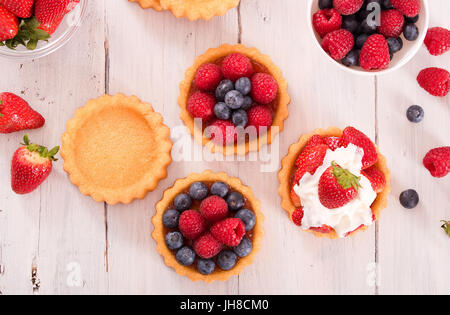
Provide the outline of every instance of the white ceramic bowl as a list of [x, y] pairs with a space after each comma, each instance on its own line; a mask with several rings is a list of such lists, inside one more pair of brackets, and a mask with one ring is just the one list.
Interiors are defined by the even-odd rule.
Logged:
[[20, 62], [28, 61], [46, 56], [56, 51], [65, 45], [73, 36], [82, 24], [85, 15], [86, 15], [88, 0], [81, 0], [79, 4], [68, 14], [66, 16], [56, 31], [51, 37], [48, 42], [40, 42], [35, 50], [28, 50], [23, 46], [19, 46], [14, 50], [8, 48], [4, 46], [0, 48], [0, 57]]
[[428, 0], [421, 0], [422, 4], [422, 7], [419, 20], [416, 24], [419, 29], [419, 38], [415, 41], [409, 41], [404, 39], [403, 34], [402, 37], [404, 44], [403, 49], [395, 54], [393, 59], [387, 69], [381, 70], [369, 71], [365, 70], [360, 67], [346, 67], [340, 62], [333, 59], [325, 52], [321, 46], [321, 38], [314, 29], [312, 22], [312, 17], [319, 9], [318, 0], [308, 0], [308, 22], [313, 40], [316, 46], [321, 52], [322, 55], [328, 60], [339, 67], [348, 72], [361, 75], [371, 76], [390, 73], [400, 68], [407, 63], [414, 57], [421, 47], [424, 41], [429, 25], [429, 17]]

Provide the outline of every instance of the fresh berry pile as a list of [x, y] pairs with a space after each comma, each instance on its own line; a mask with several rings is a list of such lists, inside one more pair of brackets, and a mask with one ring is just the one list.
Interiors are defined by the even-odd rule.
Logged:
[[[375, 146], [371, 140], [364, 134], [358, 130], [352, 127], [345, 128], [341, 137], [315, 135], [311, 137], [298, 157], [295, 163], [295, 168], [291, 177], [291, 201], [297, 209], [292, 215], [292, 219], [296, 225], [301, 226], [301, 222], [304, 214], [300, 199], [294, 190], [295, 187], [306, 173], [314, 174], [318, 168], [322, 165], [328, 149], [333, 151], [341, 147], [346, 147], [351, 143], [363, 149], [364, 153], [362, 164], [363, 164], [361, 174], [367, 178], [370, 182], [374, 191], [378, 193], [382, 192], [386, 186], [386, 179], [384, 173], [377, 168], [378, 154]], [[336, 209], [348, 203], [357, 196], [360, 185], [359, 178], [347, 170], [342, 168], [334, 162], [320, 177], [318, 191], [321, 204], [330, 209]], [[311, 230], [323, 233], [329, 233], [333, 230], [329, 226], [313, 227]]]
[[272, 125], [273, 117], [273, 103], [278, 95], [278, 83], [271, 75], [265, 72], [257, 72], [255, 66], [249, 58], [239, 53], [233, 53], [224, 58], [219, 64], [210, 63], [204, 64], [198, 69], [193, 82], [196, 90], [190, 96], [187, 103], [187, 109], [191, 116], [210, 126], [206, 132], [208, 137], [218, 145], [228, 145], [236, 142], [241, 131], [250, 126], [255, 127], [253, 136], [257, 136], [261, 130], [266, 130]]
[[39, 41], [47, 41], [60, 25], [65, 15], [71, 11], [81, 0], [61, 0], [57, 1], [53, 0], [0, 0], [0, 46], [5, 46], [11, 49], [15, 49], [20, 45], [24, 45], [27, 49], [32, 50], [36, 48]]
[[201, 274], [208, 275], [214, 272], [216, 265], [222, 270], [230, 270], [235, 266], [239, 258], [247, 257], [253, 249], [252, 238], [252, 232], [256, 223], [256, 218], [254, 212], [245, 208], [245, 197], [238, 192], [230, 190], [229, 186], [222, 182], [214, 182], [209, 188], [207, 184], [200, 182], [194, 182], [186, 193], [179, 194], [174, 200], [173, 208], [166, 210], [163, 216], [163, 224], [168, 230], [165, 239], [167, 247], [175, 252], [176, 261], [184, 266], [190, 266], [196, 264], [197, 269]]
[[[335, 60], [340, 61], [346, 66], [360, 66], [365, 70], [379, 70], [386, 69], [396, 53], [403, 48], [403, 38], [409, 41], [415, 41], [419, 36], [419, 30], [415, 24], [418, 20], [421, 8], [420, 0], [318, 0], [319, 10], [313, 16], [313, 27], [322, 39], [322, 48]], [[374, 13], [377, 4], [381, 10], [378, 22]], [[447, 49], [445, 45], [441, 45], [433, 50], [440, 51]]]

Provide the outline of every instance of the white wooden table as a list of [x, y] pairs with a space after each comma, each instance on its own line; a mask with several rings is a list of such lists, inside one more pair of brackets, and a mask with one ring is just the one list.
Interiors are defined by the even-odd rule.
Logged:
[[[90, 0], [88, 17], [81, 30], [66, 47], [49, 57], [23, 64], [0, 60], [3, 75], [1, 90], [20, 94], [47, 118], [45, 128], [29, 132], [33, 141], [49, 145], [58, 145], [67, 120], [71, 118], [76, 108], [104, 93], [134, 94], [154, 105], [171, 128], [181, 125], [177, 107], [178, 85], [195, 57], [211, 47], [240, 41], [247, 46], [254, 46], [271, 56], [287, 77], [291, 97], [290, 114], [280, 140], [280, 151], [283, 156], [301, 134], [319, 127], [354, 125], [375, 139], [387, 157], [393, 174], [390, 204], [376, 225], [350, 239], [333, 241], [314, 238], [310, 233], [305, 233], [292, 224], [279, 204], [277, 173], [260, 173], [260, 162], [175, 162], [170, 166], [168, 178], [143, 200], [128, 205], [106, 206], [80, 194], [62, 169], [62, 161], [57, 162], [50, 178], [34, 193], [19, 197], [10, 190], [10, 159], [24, 133], [1, 135], [0, 140], [0, 210], [0, 291], [4, 294], [326, 294], [427, 294], [450, 294], [450, 240], [440, 228], [440, 219], [450, 219], [450, 177], [435, 180], [422, 166], [421, 159], [430, 148], [449, 144], [450, 124], [450, 98], [434, 98], [418, 87], [415, 78], [421, 68], [439, 66], [450, 69], [450, 54], [432, 58], [423, 47], [412, 62], [393, 74], [372, 78], [353, 76], [331, 66], [312, 43], [306, 22], [306, 0], [242, 0], [240, 7], [231, 11], [223, 18], [194, 22], [174, 18], [171, 14], [139, 9], [138, 5], [122, 0]], [[242, 178], [262, 201], [262, 209], [266, 217], [263, 247], [254, 264], [226, 283], [194, 283], [165, 266], [150, 235], [153, 228], [150, 221], [162, 192], [178, 178], [205, 169], [221, 170]], [[430, 0], [432, 26], [449, 27], [450, 2], [446, 0]], [[409, 188], [417, 189], [421, 198], [421, 204], [414, 210], [403, 210], [398, 201], [399, 192]], [[426, 119], [420, 125], [407, 122], [405, 110], [413, 104], [424, 106]]]

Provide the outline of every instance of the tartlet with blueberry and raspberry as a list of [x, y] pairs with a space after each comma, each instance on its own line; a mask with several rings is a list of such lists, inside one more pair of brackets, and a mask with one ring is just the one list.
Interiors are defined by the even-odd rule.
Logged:
[[348, 127], [343, 130], [333, 127], [326, 130], [320, 129], [316, 130], [311, 134], [303, 135], [298, 142], [290, 146], [288, 154], [282, 161], [282, 167], [278, 175], [280, 183], [279, 192], [282, 199], [282, 208], [288, 212], [292, 221], [306, 231], [313, 232], [316, 237], [327, 237], [333, 239], [354, 236], [354, 232], [366, 230], [372, 223], [378, 219], [382, 210], [386, 208], [390, 189], [390, 173], [385, 158], [379, 151], [376, 145], [363, 133], [352, 127]]
[[183, 179], [177, 180], [173, 186], [165, 191], [162, 200], [156, 204], [156, 213], [152, 220], [154, 227], [152, 236], [157, 243], [157, 250], [164, 258], [166, 265], [175, 269], [178, 274], [186, 276], [195, 281], [203, 281], [210, 283], [218, 280], [225, 281], [234, 275], [239, 275], [244, 268], [252, 263], [256, 254], [259, 250], [262, 237], [264, 233], [262, 225], [264, 218], [260, 210], [260, 203], [255, 197], [251, 189], [243, 184], [238, 178], [232, 178], [224, 173], [214, 173], [208, 170], [200, 174], [194, 173]]
[[290, 98], [287, 92], [287, 83], [278, 67], [274, 65], [270, 57], [262, 54], [255, 48], [248, 48], [242, 45], [231, 45], [225, 44], [217, 48], [211, 49], [196, 59], [193, 66], [186, 71], [185, 78], [180, 85], [180, 95], [178, 101], [181, 111], [180, 116], [195, 139], [213, 152], [221, 152], [225, 155], [231, 155], [235, 154], [244, 155], [252, 151], [258, 151], [265, 144], [270, 144], [277, 133], [281, 132], [284, 126], [284, 122], [288, 115], [287, 107], [290, 102]]

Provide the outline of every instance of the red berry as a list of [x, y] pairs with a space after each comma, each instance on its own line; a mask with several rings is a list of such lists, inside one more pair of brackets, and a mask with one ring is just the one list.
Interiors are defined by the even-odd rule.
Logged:
[[354, 45], [354, 37], [350, 31], [344, 29], [340, 29], [327, 34], [322, 42], [322, 46], [325, 51], [330, 54], [331, 57], [336, 60], [341, 60], [353, 49]]
[[203, 217], [210, 222], [214, 222], [219, 221], [227, 217], [228, 213], [228, 206], [225, 200], [218, 196], [210, 196], [202, 201], [200, 207], [200, 212]]
[[420, 13], [421, 9], [421, 1], [419, 0], [390, 0], [393, 7], [397, 9], [403, 14], [408, 17], [413, 17], [417, 16]]
[[242, 77], [246, 77], [250, 78], [254, 72], [253, 66], [249, 58], [239, 53], [234, 53], [229, 55], [223, 60], [222, 65], [222, 72], [225, 78], [230, 80], [235, 81]]
[[294, 223], [295, 224], [299, 226], [303, 225], [302, 224], [302, 220], [304, 215], [303, 207], [296, 209], [292, 215], [292, 219]]
[[202, 92], [196, 92], [190, 96], [188, 100], [187, 107], [188, 112], [195, 118], [199, 118], [204, 121], [208, 121], [210, 119], [214, 116], [214, 108], [216, 101], [214, 97], [210, 94]]
[[380, 193], [385, 189], [386, 185], [386, 179], [384, 174], [385, 173], [381, 172], [375, 165], [362, 171], [362, 174], [369, 179], [370, 183], [371, 181], [372, 188], [376, 193]]
[[207, 259], [211, 258], [215, 256], [221, 251], [223, 247], [222, 243], [221, 243], [214, 238], [210, 233], [208, 233], [198, 238], [193, 244], [193, 248], [197, 255], [201, 257], [202, 258]]
[[333, 9], [323, 9], [315, 13], [313, 17], [313, 24], [314, 28], [321, 37], [323, 37], [329, 33], [336, 30], [340, 29], [342, 25], [342, 17], [337, 10]]
[[36, 129], [42, 127], [45, 123], [45, 119], [37, 112], [32, 109], [27, 102], [17, 95], [10, 93], [0, 93], [0, 133], [10, 133], [28, 129]]
[[213, 237], [224, 244], [228, 246], [235, 246], [239, 245], [242, 239], [245, 234], [245, 226], [241, 219], [235, 218], [228, 218], [213, 225], [211, 229], [211, 233]]
[[450, 50], [450, 30], [443, 28], [439, 27], [429, 28], [424, 42], [428, 50], [432, 55], [436, 56], [441, 55]]
[[187, 239], [194, 240], [196, 239], [206, 230], [207, 226], [205, 219], [200, 215], [200, 213], [194, 210], [189, 210], [182, 213], [179, 219], [179, 230]]
[[450, 74], [447, 70], [439, 68], [433, 67], [431, 68], [427, 68], [421, 71], [418, 76], [417, 80], [420, 86], [433, 96], [443, 97], [447, 95], [450, 89]]
[[368, 70], [378, 70], [385, 69], [388, 67], [390, 60], [389, 47], [387, 42], [384, 36], [380, 34], [374, 34], [369, 37], [361, 50], [360, 57], [360, 64], [363, 69]]
[[208, 137], [215, 143], [219, 145], [227, 145], [233, 143], [237, 140], [237, 135], [236, 128], [232, 122], [227, 120], [222, 120], [216, 119], [205, 131]]
[[251, 91], [251, 95], [253, 99], [256, 103], [263, 104], [268, 104], [275, 100], [277, 96], [278, 92], [278, 84], [274, 78], [270, 75], [265, 73], [256, 73], [251, 79], [252, 88]]
[[330, 137], [325, 137], [324, 140], [325, 144], [333, 151], [334, 151], [338, 148], [342, 146], [342, 141], [340, 137], [328, 136]]
[[426, 155], [423, 161], [424, 166], [428, 169], [433, 177], [441, 178], [446, 176], [450, 171], [450, 147], [439, 147], [441, 148], [436, 148], [429, 151]]
[[364, 1], [365, 0], [334, 0], [333, 3], [334, 7], [340, 14], [345, 15], [350, 15], [355, 13], [359, 11], [363, 5]]
[[315, 147], [322, 144], [325, 144], [324, 139], [322, 136], [318, 135], [313, 135], [309, 140], [306, 145], [304, 149], [303, 150], [305, 151], [309, 149], [310, 148]]
[[322, 165], [324, 159], [327, 151], [328, 150], [328, 146], [324, 144], [320, 144], [315, 146], [306, 147], [297, 158], [295, 164], [297, 167], [313, 174], [320, 165]]
[[254, 126], [256, 129], [257, 134], [263, 133], [265, 130], [269, 130], [269, 129], [272, 124], [272, 114], [269, 108], [265, 106], [259, 105], [255, 106], [254, 106], [247, 112], [248, 118], [248, 126]]
[[375, 146], [371, 140], [362, 132], [352, 127], [348, 127], [344, 129], [342, 137], [343, 143], [346, 144], [351, 143], [363, 149], [364, 151], [364, 155], [362, 161], [362, 169], [366, 169], [375, 164], [378, 160], [378, 154]]
[[222, 78], [222, 74], [220, 69], [217, 65], [213, 64], [204, 64], [198, 69], [196, 75], [194, 79], [194, 83], [197, 88], [201, 90], [208, 91], [214, 91], [220, 82]]
[[6, 8], [1, 5], [0, 6], [0, 41], [3, 41], [14, 38], [17, 34], [19, 30], [19, 21], [17, 17], [6, 9]]
[[378, 32], [387, 37], [397, 38], [402, 34], [405, 21], [404, 15], [397, 10], [393, 9], [391, 10], [386, 10], [381, 12], [380, 21], [380, 26], [378, 26]]
[[300, 198], [295, 191], [294, 188], [296, 185], [296, 183], [294, 182], [291, 188], [290, 195], [291, 200], [295, 207], [301, 207], [301, 200]]
[[310, 230], [325, 234], [328, 234], [332, 232], [333, 230], [330, 226], [326, 225], [322, 225], [321, 227], [311, 227]]
[[360, 229], [364, 227], [364, 225], [360, 225], [359, 227], [352, 231], [345, 234], [345, 237], [348, 237], [349, 236]]
[[13, 14], [18, 17], [21, 18], [28, 18], [32, 16], [33, 10], [34, 0], [0, 0], [0, 4], [2, 5]]

